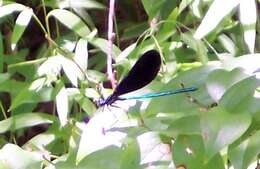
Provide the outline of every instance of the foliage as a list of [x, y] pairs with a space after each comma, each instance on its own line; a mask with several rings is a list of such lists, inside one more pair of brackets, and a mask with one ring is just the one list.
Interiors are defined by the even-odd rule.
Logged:
[[[260, 103], [259, 91], [260, 81], [257, 75], [260, 67], [259, 36], [256, 32], [258, 11], [254, 0], [220, 1], [184, 0], [178, 1], [166, 0], [116, 1], [115, 32], [116, 36], [112, 51], [115, 62], [113, 66], [117, 71], [117, 79], [122, 79], [140, 55], [149, 49], [158, 49], [164, 62], [158, 77], [149, 86], [130, 94], [134, 95], [152, 91], [167, 91], [186, 86], [197, 86], [200, 90], [187, 94], [183, 94], [138, 101], [116, 101], [116, 107], [96, 107], [95, 102], [102, 95], [107, 96], [113, 91], [102, 86], [108, 80], [104, 71], [109, 43], [106, 39], [106, 3], [102, 1], [88, 0], [64, 0], [36, 1], [20, 3], [2, 0], [0, 8], [0, 21], [2, 34], [0, 34], [0, 93], [1, 102], [0, 107], [2, 112], [0, 124], [0, 169], [26, 169], [30, 168], [61, 169], [71, 168], [110, 169], [129, 168], [134, 169], [155, 168], [223, 169], [231, 166], [236, 169], [244, 169], [256, 166], [260, 149]], [[22, 139], [31, 128], [40, 125], [45, 131], [29, 134], [29, 139]]]

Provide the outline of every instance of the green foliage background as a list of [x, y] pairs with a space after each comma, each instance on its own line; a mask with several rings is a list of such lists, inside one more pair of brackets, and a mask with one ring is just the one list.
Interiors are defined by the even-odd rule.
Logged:
[[259, 26], [257, 17], [259, 1], [251, 0], [244, 1], [198, 0], [142, 0], [116, 1], [114, 24], [115, 39], [112, 51], [114, 59], [113, 67], [119, 81], [124, 77], [141, 54], [148, 50], [155, 49], [159, 51], [164, 63], [156, 79], [146, 87], [131, 94], [138, 95], [149, 92], [168, 91], [180, 88], [182, 83], [185, 87], [194, 86], [199, 87], [196, 92], [136, 101], [116, 101], [116, 107], [96, 107], [95, 101], [102, 96], [107, 97], [112, 91], [108, 86], [106, 71], [106, 54], [108, 50], [107, 31], [108, 1], [82, 0], [0, 1], [0, 100], [1, 113], [0, 118], [0, 169], [27, 169], [31, 168], [58, 169], [72, 168], [77, 169], [128, 169], [155, 168], [222, 169], [227, 168], [242, 169], [259, 167], [258, 161], [260, 150], [260, 106], [259, 91], [260, 81], [258, 75], [260, 65]]

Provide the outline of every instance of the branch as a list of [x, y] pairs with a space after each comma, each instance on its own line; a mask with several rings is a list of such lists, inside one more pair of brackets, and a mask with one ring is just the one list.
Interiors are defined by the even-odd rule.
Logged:
[[110, 0], [109, 8], [108, 25], [108, 43], [107, 60], [107, 70], [108, 78], [110, 81], [113, 89], [115, 89], [116, 85], [116, 82], [112, 67], [112, 58], [113, 58], [112, 54], [113, 46], [113, 42], [115, 37], [115, 33], [113, 31], [113, 22], [114, 12], [115, 0]]

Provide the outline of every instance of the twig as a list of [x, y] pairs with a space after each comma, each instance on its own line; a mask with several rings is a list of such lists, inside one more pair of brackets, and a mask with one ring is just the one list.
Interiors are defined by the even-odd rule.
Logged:
[[108, 29], [108, 43], [107, 60], [107, 70], [108, 78], [110, 81], [113, 89], [115, 89], [116, 85], [116, 81], [114, 75], [112, 67], [112, 53], [113, 43], [115, 36], [114, 32], [113, 31], [113, 22], [114, 12], [115, 0], [110, 0], [109, 8]]

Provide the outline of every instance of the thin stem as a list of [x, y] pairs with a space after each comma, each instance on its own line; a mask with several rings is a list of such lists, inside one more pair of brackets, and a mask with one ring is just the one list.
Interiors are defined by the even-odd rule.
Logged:
[[158, 41], [154, 35], [151, 35], [152, 39], [154, 40], [155, 44], [158, 49], [163, 62], [165, 66], [162, 66], [162, 71], [164, 72], [168, 71], [167, 70], [165, 59], [163, 55], [163, 53], [161, 48], [158, 42]]
[[42, 0], [42, 4], [44, 13], [45, 23], [47, 31], [48, 36], [51, 37], [50, 32], [49, 23], [46, 10], [45, 1], [46, 0]]
[[5, 110], [3, 106], [2, 102], [0, 102], [0, 107], [4, 117], [6, 120], [8, 118]]
[[43, 62], [48, 59], [46, 58], [46, 56], [45, 58], [41, 58], [33, 60], [22, 62], [8, 65], [8, 69], [15, 68], [16, 67], [29, 65], [42, 63]]
[[115, 29], [116, 35], [116, 43], [119, 48], [120, 48], [120, 40], [119, 36], [118, 27], [116, 20], [116, 16], [112, 17], [114, 18]]
[[56, 35], [58, 39], [60, 37], [59, 26], [58, 21], [56, 19], [55, 21], [56, 33], [58, 35]]
[[45, 34], [47, 34], [47, 32], [45, 28], [44, 27], [41, 22], [35, 14], [33, 14], [33, 17], [39, 25], [42, 30], [44, 33]]
[[116, 81], [114, 75], [112, 67], [112, 54], [113, 42], [115, 35], [115, 33], [113, 31], [113, 20], [114, 12], [115, 0], [110, 0], [109, 9], [108, 26], [108, 43], [107, 60], [107, 70], [108, 78], [110, 81], [113, 89], [115, 89], [116, 85]]
[[44, 15], [45, 19], [47, 15], [46, 8], [44, 0], [42, 0], [42, 3]]

